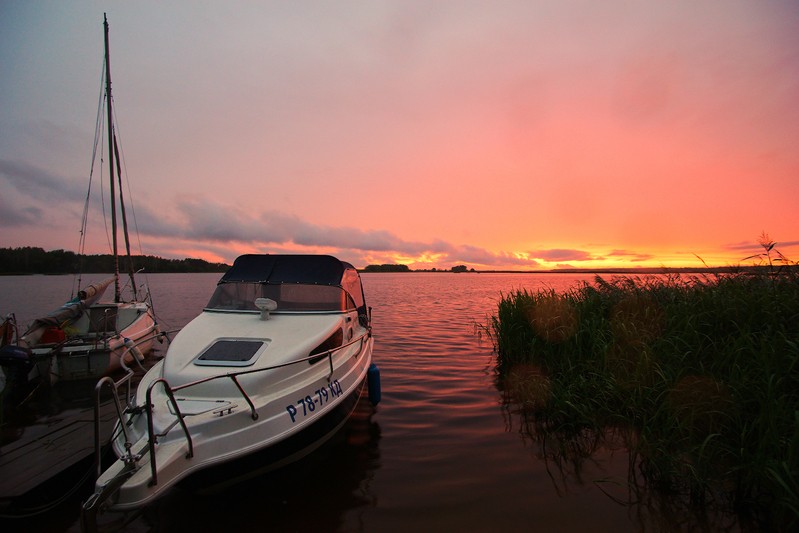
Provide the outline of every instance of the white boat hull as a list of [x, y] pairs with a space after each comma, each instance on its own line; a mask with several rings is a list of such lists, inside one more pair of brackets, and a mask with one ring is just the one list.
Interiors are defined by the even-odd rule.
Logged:
[[[50, 383], [86, 379], [96, 379], [120, 370], [124, 364], [128, 365], [134, 363], [134, 357], [150, 352], [158, 335], [158, 328], [150, 306], [142, 301], [129, 303], [94, 305], [70, 327], [71, 332], [63, 341], [53, 342], [41, 342], [31, 347], [31, 355], [36, 364], [32, 372], [34, 378], [36, 374]], [[89, 321], [93, 311], [102, 312], [112, 309], [117, 323], [110, 331], [93, 331]], [[131, 345], [136, 346], [135, 350], [129, 349]]]
[[[97, 492], [114, 485], [119, 476], [128, 477], [110, 502], [110, 510], [122, 511], [142, 507], [181, 480], [206, 469], [250, 456], [258, 452], [273, 452], [269, 462], [274, 466], [298, 458], [320, 444], [351, 412], [363, 387], [371, 363], [373, 339], [365, 327], [352, 337], [356, 341], [311, 364], [307, 359], [308, 349], [329, 333], [329, 329], [357, 323], [357, 316], [325, 315], [313, 318], [315, 325], [328, 324], [316, 337], [291, 336], [286, 345], [268, 330], [287, 332], [296, 323], [304, 324], [308, 317], [277, 316], [266, 322], [260, 321], [257, 315], [248, 315], [243, 326], [233, 325], [244, 320], [238, 314], [217, 327], [227, 333], [239, 326], [236, 337], [269, 338], [269, 350], [282, 350], [279, 357], [262, 357], [249, 374], [240, 375], [237, 379], [246, 395], [241, 392], [230, 377], [192, 385], [183, 389], [179, 387], [220, 373], [220, 367], [197, 366], [195, 357], [184, 360], [177, 356], [170, 360], [171, 355], [191, 346], [189, 353], [199, 353], [195, 346], [209, 344], [193, 334], [209, 327], [209, 323], [219, 319], [219, 315], [198, 318], [173, 341], [169, 354], [142, 379], [137, 392], [136, 405], [153, 404], [152, 423], [157, 442], [151, 447], [148, 441], [147, 412], [130, 416], [128, 441], [123, 433], [112, 443], [119, 458], [127, 456], [126, 442], [132, 442], [131, 452], [139, 458], [134, 468], [119, 460], [97, 480]], [[174, 395], [191, 439], [191, 446], [170, 403], [163, 380], [175, 391]], [[307, 443], [297, 437], [309, 433], [312, 438]], [[258, 371], [258, 367], [284, 366]], [[153, 470], [151, 453], [156, 454]]]

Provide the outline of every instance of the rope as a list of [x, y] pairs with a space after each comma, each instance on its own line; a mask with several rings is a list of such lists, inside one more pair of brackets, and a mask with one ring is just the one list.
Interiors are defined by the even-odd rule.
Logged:
[[92, 151], [89, 174], [89, 183], [81, 220], [80, 235], [78, 248], [79, 260], [77, 279], [77, 288], [75, 285], [75, 280], [73, 280], [73, 287], [71, 297], [74, 297], [76, 293], [80, 291], [82, 285], [83, 259], [85, 252], [88, 218], [95, 164], [97, 159], [98, 147], [102, 139], [103, 109], [104, 61], [103, 59], [100, 80], [100, 91], [98, 99], [94, 138], [92, 146]]

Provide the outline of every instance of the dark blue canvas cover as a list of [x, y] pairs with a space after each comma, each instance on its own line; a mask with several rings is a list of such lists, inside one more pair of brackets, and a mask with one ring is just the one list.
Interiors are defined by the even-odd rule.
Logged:
[[224, 274], [219, 283], [240, 282], [248, 282], [278, 284], [283, 283], [304, 283], [334, 285], [341, 285], [343, 275], [346, 268], [351, 266], [329, 255], [289, 255], [249, 254], [238, 257], [231, 268]]
[[215, 299], [222, 286], [228, 284], [254, 284], [273, 285], [296, 284], [324, 285], [341, 288], [349, 295], [364, 323], [368, 325], [367, 310], [361, 279], [356, 269], [350, 264], [329, 255], [291, 255], [249, 254], [238, 257], [231, 268], [225, 273], [218, 283], [218, 288], [207, 307], [212, 308], [216, 306]]

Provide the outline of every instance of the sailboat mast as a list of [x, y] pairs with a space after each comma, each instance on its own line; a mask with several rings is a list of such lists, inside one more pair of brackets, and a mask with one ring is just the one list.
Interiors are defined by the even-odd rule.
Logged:
[[121, 302], [119, 278], [119, 268], [117, 238], [116, 205], [114, 154], [114, 139], [112, 109], [111, 78], [109, 42], [109, 27], [106, 14], [104, 12], [104, 33], [105, 55], [106, 77], [106, 92], [108, 141], [109, 153], [110, 187], [112, 230], [115, 288], [115, 293], [114, 302]]
[[134, 266], [131, 251], [124, 198], [122, 182], [121, 176], [122, 176], [121, 160], [117, 140], [115, 135], [114, 140], [114, 152], [115, 156], [119, 190], [119, 202], [126, 253], [128, 269], [128, 274], [133, 292], [134, 299], [138, 298], [134, 273]]

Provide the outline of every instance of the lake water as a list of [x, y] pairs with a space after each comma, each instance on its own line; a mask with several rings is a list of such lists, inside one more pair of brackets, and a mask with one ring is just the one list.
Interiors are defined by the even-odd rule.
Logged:
[[[378, 532], [438, 531], [633, 531], [666, 529], [670, 519], [644, 506], [617, 503], [629, 501], [627, 454], [622, 450], [604, 449], [577, 471], [547, 461], [545, 451], [523, 433], [496, 386], [492, 345], [480, 328], [494, 312], [500, 295], [519, 288], [564, 290], [594, 276], [567, 274], [386, 273], [362, 275], [368, 305], [373, 308], [374, 359], [381, 371], [383, 400], [375, 409], [364, 401], [343, 430], [328, 444], [293, 467], [252, 479], [218, 492], [206, 493], [179, 487], [147, 508], [124, 531], [355, 531]], [[220, 274], [150, 274], [146, 280], [152, 292], [162, 329], [180, 328], [200, 312], [209, 297]], [[0, 313], [15, 312], [22, 323], [63, 300], [72, 287], [72, 276], [0, 277]], [[77, 505], [74, 501], [47, 522], [51, 531], [79, 531]], [[8, 523], [23, 530], [42, 522], [13, 521]]]

